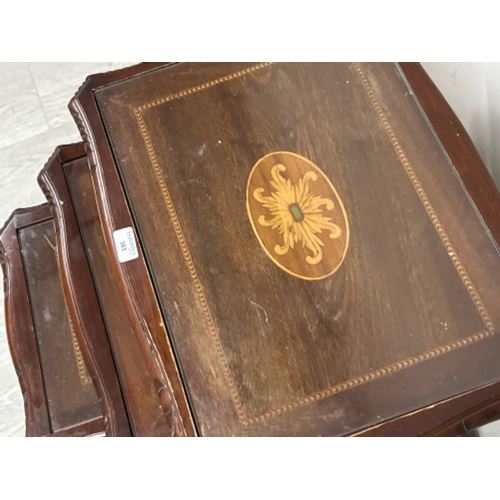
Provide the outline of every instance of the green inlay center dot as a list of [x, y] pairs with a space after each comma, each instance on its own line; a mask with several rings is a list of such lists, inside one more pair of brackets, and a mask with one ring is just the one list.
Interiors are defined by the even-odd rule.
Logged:
[[299, 222], [303, 220], [304, 216], [304, 215], [299, 205], [295, 203], [294, 203], [289, 206], [290, 213], [292, 214], [292, 215], [295, 221]]

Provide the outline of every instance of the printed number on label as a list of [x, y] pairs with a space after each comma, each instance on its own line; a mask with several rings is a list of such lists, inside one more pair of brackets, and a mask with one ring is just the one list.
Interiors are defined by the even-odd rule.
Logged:
[[119, 262], [122, 263], [130, 261], [138, 258], [138, 252], [134, 234], [133, 230], [130, 226], [126, 228], [120, 229], [113, 232], [113, 236], [115, 248], [118, 258]]

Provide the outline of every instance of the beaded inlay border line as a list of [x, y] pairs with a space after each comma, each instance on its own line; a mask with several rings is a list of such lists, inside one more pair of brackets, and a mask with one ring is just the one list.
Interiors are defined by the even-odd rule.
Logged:
[[71, 335], [78, 373], [81, 385], [84, 386], [90, 384], [92, 381], [88, 373], [84, 362], [82, 353], [76, 336], [71, 318], [68, 313], [68, 317]]
[[[85, 386], [93, 382], [88, 373], [74, 328], [69, 310], [67, 301], [66, 297], [63, 292], [64, 303], [65, 305], [65, 310], [69, 325], [72, 342], [73, 349], [77, 368], [78, 375], [80, 382], [80, 386]], [[47, 240], [53, 249], [55, 249], [56, 255], [59, 251], [58, 246], [54, 246]], [[61, 286], [63, 290], [62, 281]]]
[[179, 99], [234, 79], [241, 77], [272, 65], [274, 63], [262, 63], [239, 71], [134, 108], [134, 113], [168, 213], [172, 222], [178, 242], [191, 278], [194, 283], [210, 334], [239, 420], [243, 427], [258, 423], [292, 410], [397, 371], [492, 336], [496, 333], [493, 323], [466, 271], [440, 222], [398, 140], [376, 96], [359, 63], [355, 63], [353, 67], [371, 103], [393, 146], [446, 250], [486, 327], [486, 330], [437, 348], [415, 357], [411, 357], [385, 367], [336, 385], [307, 397], [283, 406], [254, 418], [248, 418], [244, 409], [233, 377], [200, 280], [155, 152], [144, 119], [143, 111], [168, 102]]
[[446, 250], [483, 321], [488, 331], [494, 331], [493, 323], [466, 271], [447, 235], [435, 211], [421, 185], [394, 132], [382, 108], [359, 63], [355, 63], [353, 66], [391, 142], [420, 199]]

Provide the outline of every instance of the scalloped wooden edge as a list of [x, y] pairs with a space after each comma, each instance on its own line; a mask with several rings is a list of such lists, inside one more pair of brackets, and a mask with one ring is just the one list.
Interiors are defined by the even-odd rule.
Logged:
[[[67, 159], [76, 159], [85, 155], [84, 146], [80, 143], [64, 146], [59, 146], [38, 175], [38, 182], [48, 202], [55, 224], [58, 251], [57, 255], [62, 284], [69, 314], [88, 371], [94, 383], [104, 416], [106, 436], [130, 436], [131, 432], [111, 351], [100, 311], [77, 224], [73, 214], [70, 200], [64, 180], [53, 173], [57, 167], [61, 168], [61, 163]], [[77, 245], [81, 254], [81, 261], [75, 262], [70, 250], [70, 238], [73, 251]], [[77, 281], [75, 277], [77, 264], [79, 265]]]
[[[102, 162], [96, 146], [96, 138], [94, 134], [96, 127], [102, 126], [99, 122], [93, 123], [89, 115], [89, 108], [95, 118], [99, 114], [93, 92], [111, 80], [116, 81], [126, 78], [132, 74], [136, 75], [155, 70], [166, 63], [144, 63], [139, 65], [104, 73], [88, 76], [68, 106], [80, 132], [88, 158], [97, 199], [98, 209], [103, 226], [106, 245], [111, 258], [114, 273], [119, 285], [120, 291], [127, 305], [127, 312], [155, 383], [161, 406], [168, 420], [172, 436], [196, 436], [197, 432], [186, 393], [169, 339], [167, 331], [157, 304], [151, 282], [139, 295], [132, 285], [132, 278], [127, 266], [119, 263], [114, 252], [113, 239], [113, 230], [123, 227], [135, 227], [121, 189], [119, 194], [121, 213], [120, 219], [114, 217], [113, 212], [116, 208], [116, 200], [111, 206], [109, 192], [101, 166]], [[113, 158], [112, 154], [106, 141], [101, 151]], [[140, 265], [146, 266], [141, 252], [139, 259]], [[168, 354], [163, 357], [157, 345], [161, 345], [161, 351]], [[147, 296], [149, 300], [143, 298]]]

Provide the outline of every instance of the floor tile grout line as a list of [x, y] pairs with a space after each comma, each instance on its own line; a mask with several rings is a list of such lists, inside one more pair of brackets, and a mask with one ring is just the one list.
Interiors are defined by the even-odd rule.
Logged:
[[50, 131], [52, 128], [48, 120], [39, 92], [36, 82], [31, 70], [30, 63], [27, 63], [28, 70], [33, 84], [34, 86], [38, 101], [40, 106], [47, 126]]
[[[56, 127], [50, 127], [46, 130], [36, 133], [28, 137], [10, 143], [4, 146], [0, 146], [0, 153], [9, 148], [10, 147], [22, 144], [24, 142], [28, 142], [40, 137], [47, 133], [54, 132], [58, 130], [62, 130], [63, 128], [68, 126], [68, 124], [73, 124], [72, 120], [68, 120], [68, 121]], [[74, 130], [75, 134], [79, 134], [75, 124]], [[73, 141], [78, 142], [78, 138], [73, 139]], [[56, 146], [54, 144], [54, 149]], [[0, 166], [1, 169], [1, 163]]]

